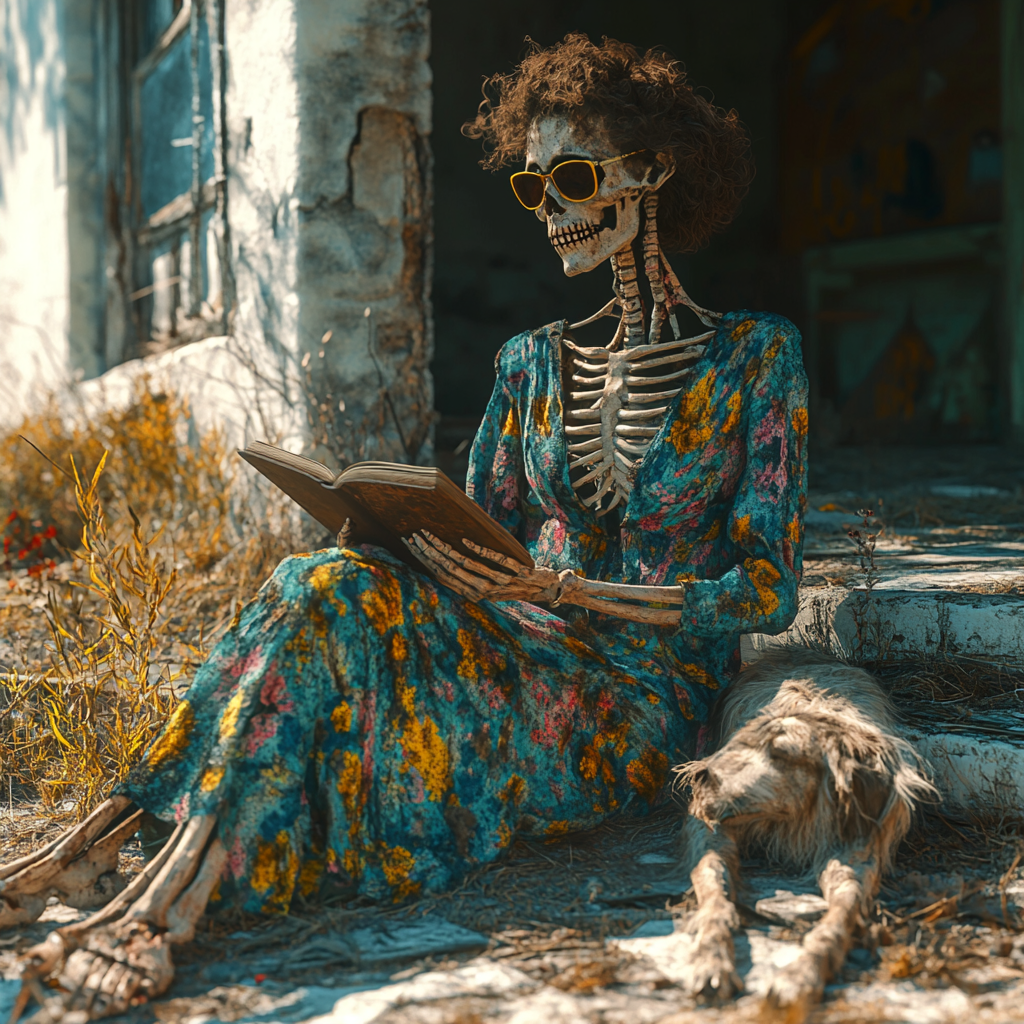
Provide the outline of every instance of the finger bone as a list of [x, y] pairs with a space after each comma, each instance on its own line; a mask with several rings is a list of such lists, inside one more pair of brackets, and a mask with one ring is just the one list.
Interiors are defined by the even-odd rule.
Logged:
[[516, 576], [530, 572], [525, 566], [511, 558], [497, 551], [474, 543], [467, 538], [462, 538], [463, 544], [472, 551], [500, 565]]

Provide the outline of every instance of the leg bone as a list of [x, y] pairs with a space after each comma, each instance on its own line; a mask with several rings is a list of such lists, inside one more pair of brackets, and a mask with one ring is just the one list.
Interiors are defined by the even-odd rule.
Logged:
[[32, 886], [45, 887], [51, 874], [64, 867], [106, 829], [109, 824], [131, 804], [126, 797], [113, 797], [100, 804], [85, 820], [40, 851], [0, 867], [1, 893], [17, 884], [19, 891], [30, 892], [39, 891]]
[[103, 802], [82, 822], [39, 851], [0, 867], [0, 930], [36, 920], [45, 908], [47, 897], [53, 893], [80, 894], [86, 905], [94, 905], [117, 892], [117, 883], [112, 876], [100, 883], [100, 878], [116, 869], [117, 853], [122, 842], [135, 827], [136, 815], [115, 828], [96, 844], [95, 840], [131, 805], [126, 797], [114, 797]]
[[124, 921], [144, 921], [159, 928], [167, 927], [166, 915], [172, 903], [186, 887], [196, 873], [209, 837], [216, 823], [216, 815], [202, 815], [190, 819], [174, 852], [174, 856], [168, 860], [146, 891], [133, 905], [124, 917]]
[[[165, 991], [173, 979], [174, 969], [170, 954], [171, 943], [189, 940], [227, 858], [223, 845], [216, 839], [207, 847], [216, 822], [215, 815], [199, 816], [178, 827], [159, 855], [111, 903], [86, 920], [59, 930], [19, 959], [24, 988], [15, 1005], [19, 1016], [36, 989], [40, 980], [60, 969], [59, 982], [63, 990], [67, 1021], [84, 1021], [122, 1012]], [[47, 1001], [42, 1008], [52, 1016], [54, 1012]]]
[[172, 905], [166, 915], [168, 930], [166, 937], [167, 941], [174, 944], [189, 942], [194, 938], [196, 925], [202, 916], [209, 901], [210, 896], [228, 859], [227, 851], [219, 839], [214, 839], [207, 851], [202, 864], [191, 884]]

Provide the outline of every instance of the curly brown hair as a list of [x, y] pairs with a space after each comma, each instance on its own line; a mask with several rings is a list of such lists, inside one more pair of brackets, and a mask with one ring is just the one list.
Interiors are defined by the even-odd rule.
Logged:
[[544, 49], [528, 37], [529, 53], [510, 75], [495, 74], [484, 81], [484, 97], [475, 119], [462, 126], [464, 135], [483, 140], [486, 154], [480, 165], [493, 171], [524, 156], [529, 128], [538, 117], [561, 114], [578, 124], [598, 117], [622, 152], [640, 148], [672, 155], [677, 171], [659, 190], [659, 234], [664, 250], [689, 253], [708, 243], [713, 233], [732, 221], [754, 175], [748, 136], [735, 110], [724, 111], [694, 92], [681, 65], [660, 49], [648, 50], [642, 57], [636, 47], [605, 36], [597, 46], [583, 33], [570, 33], [559, 43]]

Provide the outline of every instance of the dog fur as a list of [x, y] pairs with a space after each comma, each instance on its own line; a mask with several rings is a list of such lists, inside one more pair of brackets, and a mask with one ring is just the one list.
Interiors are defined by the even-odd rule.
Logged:
[[677, 768], [678, 779], [692, 790], [684, 831], [685, 853], [699, 907], [687, 925], [696, 937], [691, 986], [698, 997], [726, 999], [743, 988], [735, 969], [732, 933], [740, 924], [734, 900], [742, 853], [758, 850], [777, 863], [815, 876], [829, 909], [803, 939], [800, 957], [776, 975], [765, 1008], [781, 1011], [788, 1021], [801, 1021], [845, 959], [853, 933], [864, 924], [893, 853], [907, 831], [916, 801], [937, 799], [937, 793], [912, 747], [894, 734], [893, 710], [871, 674], [809, 651], [792, 650], [766, 656], [741, 673], [719, 700], [711, 721], [714, 754]]

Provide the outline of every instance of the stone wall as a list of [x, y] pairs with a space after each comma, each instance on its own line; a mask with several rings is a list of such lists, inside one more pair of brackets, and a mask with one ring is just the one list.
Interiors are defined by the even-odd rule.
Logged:
[[[343, 461], [367, 458], [426, 462], [433, 454], [433, 390], [428, 364], [431, 357], [431, 202], [429, 24], [425, 0], [252, 0], [224, 5], [228, 268], [236, 290], [230, 341], [213, 345], [219, 355], [208, 365], [209, 345], [184, 345], [173, 359], [134, 361], [113, 374], [118, 383], [148, 371], [190, 366], [179, 386], [202, 379], [200, 418], [231, 421], [233, 434], [266, 437]], [[109, 223], [107, 192], [117, 186], [124, 97], [116, 95], [118, 0], [0, 0], [9, 47], [0, 146], [0, 389], [0, 421], [10, 422], [44, 389], [81, 375], [90, 379], [117, 365], [136, 344], [123, 314], [133, 285], [118, 281], [111, 241], [124, 226]], [[247, 398], [219, 408], [217, 396], [234, 394], [241, 382]], [[86, 389], [92, 395], [122, 393], [119, 385]]]
[[433, 392], [428, 365], [432, 350], [429, 297], [431, 247], [430, 200], [430, 90], [428, 13], [423, 0], [348, 0], [344, 4], [313, 0], [259, 0], [227, 7], [229, 169], [228, 212], [238, 304], [232, 330], [241, 348], [265, 362], [267, 374], [279, 382], [300, 419], [319, 447], [346, 461], [367, 458], [425, 462], [432, 457]]

